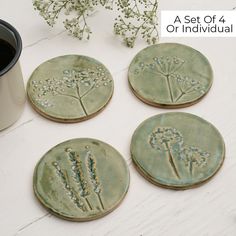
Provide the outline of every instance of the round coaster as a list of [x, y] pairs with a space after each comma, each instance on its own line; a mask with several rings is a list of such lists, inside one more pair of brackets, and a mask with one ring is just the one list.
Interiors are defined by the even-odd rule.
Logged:
[[119, 153], [111, 146], [98, 140], [83, 138], [66, 141], [56, 146], [45, 154], [36, 166], [34, 174], [34, 191], [40, 202], [54, 214], [62, 218], [73, 221], [87, 221], [99, 218], [109, 213], [119, 205], [127, 193], [129, 185], [129, 171], [125, 161]]
[[196, 103], [208, 92], [212, 84], [213, 78], [213, 73], [210, 65], [206, 57], [199, 52], [192, 48], [184, 45], [173, 43], [164, 43], [151, 46], [146, 48], [137, 54], [130, 65], [128, 76], [129, 76], [129, 82], [134, 93], [141, 100], [148, 104], [159, 107], [171, 108], [186, 107]]
[[88, 119], [94, 116], [104, 108], [111, 99], [113, 92], [113, 80], [110, 73], [103, 64], [92, 58], [76, 55], [66, 55], [64, 56], [57, 57], [43, 63], [35, 70], [28, 81], [27, 90], [29, 99], [35, 110], [45, 117], [55, 121], [68, 123], [72, 122], [76, 122]]
[[225, 152], [225, 148], [223, 138], [215, 127], [208, 122], [197, 116], [186, 113], [173, 112], [175, 113], [166, 113], [152, 117], [143, 122], [136, 130], [132, 138], [131, 149], [132, 159], [135, 165], [142, 175], [155, 184], [168, 188], [175, 189], [186, 189], [198, 186], [205, 182], [215, 175], [222, 165], [224, 160]]

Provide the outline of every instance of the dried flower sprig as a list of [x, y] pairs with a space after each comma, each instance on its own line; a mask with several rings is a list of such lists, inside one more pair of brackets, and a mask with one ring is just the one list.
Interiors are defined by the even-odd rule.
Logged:
[[93, 155], [90, 149], [89, 150], [89, 146], [86, 147], [87, 153], [87, 164], [88, 172], [90, 176], [90, 180], [93, 187], [93, 189], [96, 194], [101, 206], [103, 210], [105, 209], [104, 206], [102, 199], [100, 193], [101, 195], [102, 188], [101, 190], [101, 185], [99, 181], [97, 173], [95, 157]]
[[178, 179], [180, 179], [180, 176], [178, 172], [177, 168], [175, 164], [174, 159], [172, 152], [172, 148], [176, 146], [181, 146], [183, 142], [183, 137], [182, 135], [177, 129], [169, 127], [159, 127], [151, 133], [149, 140], [149, 142], [152, 148], [158, 150], [158, 151], [162, 150], [167, 151], [169, 160], [169, 162], [174, 172]]
[[169, 127], [159, 127], [154, 129], [152, 133], [150, 134], [149, 139], [149, 143], [152, 148], [158, 151], [164, 151], [168, 153], [169, 162], [177, 178], [179, 179], [181, 178], [178, 171], [175, 161], [179, 160], [183, 162], [188, 170], [192, 177], [195, 168], [199, 168], [204, 167], [207, 163], [211, 153], [204, 151], [197, 147], [185, 145], [183, 136], [180, 131], [175, 128]]
[[69, 70], [63, 70], [63, 78], [49, 78], [45, 80], [36, 81], [34, 80], [32, 81], [33, 91], [38, 93], [37, 102], [44, 107], [50, 107], [54, 106], [44, 97], [49, 94], [52, 96], [62, 96], [77, 100], [79, 103], [86, 117], [88, 114], [86, 107], [83, 102], [83, 101], [92, 91], [101, 87], [105, 87], [114, 81], [112, 81], [107, 74], [106, 70], [101, 67], [97, 67], [97, 68], [93, 70], [89, 69], [85, 70], [77, 70], [73, 69]]
[[176, 78], [177, 80], [177, 85], [180, 91], [180, 93], [178, 97], [176, 98], [175, 102], [179, 101], [184, 95], [187, 95], [196, 92], [200, 94], [204, 94], [205, 92], [205, 87], [198, 81], [194, 79], [192, 79], [186, 76], [184, 77], [179, 75], [178, 74]]
[[78, 208], [84, 212], [88, 210], [87, 209], [83, 202], [80, 198], [76, 196], [76, 192], [74, 190], [69, 184], [68, 180], [66, 176], [66, 174], [64, 174], [61, 168], [57, 162], [53, 162], [52, 164], [56, 171], [57, 176], [59, 177], [61, 182], [67, 193], [69, 197], [72, 201]]
[[[181, 102], [181, 99], [188, 95], [203, 95], [206, 91], [206, 90], [202, 82], [196, 79], [194, 79], [184, 75], [181, 75], [181, 70], [185, 63], [185, 60], [180, 58], [176, 56], [170, 57], [166, 57], [160, 56], [162, 57], [154, 57], [151, 62], [140, 62], [137, 69], [135, 71], [136, 74], [142, 73], [145, 71], [149, 73], [164, 79], [166, 80], [167, 87], [169, 94], [170, 99], [172, 103]], [[175, 87], [177, 88], [177, 97], [172, 90], [176, 90]]]
[[145, 41], [149, 44], [156, 44], [158, 37], [158, 30], [157, 25], [158, 17], [157, 19], [158, 0], [117, 0], [116, 3], [118, 7], [118, 10], [121, 10], [121, 14], [116, 19], [115, 26], [114, 24], [115, 33], [123, 37], [124, 41], [128, 47], [134, 47], [135, 41], [139, 34], [140, 34]]
[[158, 36], [158, 31], [157, 27], [158, 23], [157, 15], [158, 5], [158, 0], [80, 0], [82, 1], [74, 0], [33, 0], [34, 9], [39, 11], [41, 16], [45, 19], [49, 26], [54, 26], [59, 16], [64, 13], [67, 17], [64, 21], [64, 26], [69, 33], [81, 40], [84, 39], [89, 39], [92, 32], [87, 22], [86, 18], [94, 12], [95, 8], [101, 6], [112, 11], [114, 2], [120, 14], [115, 20], [114, 29], [116, 34], [122, 36], [125, 42], [128, 47], [133, 47], [136, 39], [140, 35], [149, 44], [153, 44], [157, 42]]
[[93, 210], [92, 206], [88, 198], [88, 197], [90, 194], [88, 184], [84, 176], [83, 170], [82, 167], [82, 162], [80, 159], [79, 155], [77, 155], [75, 151], [74, 151], [70, 148], [66, 148], [65, 150], [69, 157], [70, 163], [71, 161], [72, 166], [71, 168], [73, 173], [73, 177], [74, 181], [78, 184], [80, 191], [80, 196], [85, 199], [86, 202], [90, 210]]
[[193, 146], [185, 146], [179, 153], [179, 159], [185, 162], [185, 166], [189, 168], [189, 172], [192, 177], [193, 174], [194, 166], [198, 167], [202, 167], [208, 164], [207, 163], [207, 162], [210, 155], [209, 153], [198, 148]]

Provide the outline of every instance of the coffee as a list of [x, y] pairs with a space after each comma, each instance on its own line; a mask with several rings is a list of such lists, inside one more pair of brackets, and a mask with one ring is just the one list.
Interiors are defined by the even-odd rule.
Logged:
[[0, 71], [2, 70], [11, 62], [15, 55], [16, 51], [14, 47], [10, 44], [4, 40], [2, 39], [0, 39]]

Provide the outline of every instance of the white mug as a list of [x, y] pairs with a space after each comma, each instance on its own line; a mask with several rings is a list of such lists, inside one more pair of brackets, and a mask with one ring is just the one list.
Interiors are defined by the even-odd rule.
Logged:
[[[22, 73], [21, 68], [19, 63], [19, 59], [22, 49], [22, 43], [21, 38], [19, 34], [13, 26], [6, 22], [0, 19], [0, 39], [2, 42], [6, 42], [14, 49], [14, 53], [12, 58], [7, 65], [0, 65], [0, 126], [0, 131], [8, 127], [14, 123], [20, 116], [23, 110], [26, 98], [24, 85]], [[0, 59], [0, 64], [4, 58]], [[0, 51], [0, 57], [3, 56]]]

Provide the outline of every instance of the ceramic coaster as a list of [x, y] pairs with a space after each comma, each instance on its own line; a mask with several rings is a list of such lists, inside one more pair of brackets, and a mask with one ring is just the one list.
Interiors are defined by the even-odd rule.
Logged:
[[76, 55], [67, 55], [54, 58], [41, 64], [32, 74], [28, 82], [27, 90], [29, 99], [34, 108], [42, 115], [49, 119], [61, 122], [76, 122], [88, 119], [92, 117], [102, 110], [107, 104], [111, 98], [113, 93], [113, 80], [110, 73], [103, 64], [92, 58]]
[[151, 46], [146, 48], [137, 54], [130, 65], [128, 76], [129, 76], [129, 82], [134, 93], [137, 97], [146, 103], [157, 107], [174, 108], [189, 106], [199, 101], [209, 90], [212, 84], [213, 78], [213, 73], [210, 65], [207, 59], [201, 53], [190, 47], [184, 45], [172, 43], [165, 43]]
[[125, 161], [119, 153], [114, 148], [107, 144], [97, 140], [82, 138], [66, 141], [56, 146], [45, 154], [36, 166], [34, 174], [34, 191], [41, 203], [53, 213], [58, 216], [65, 219], [75, 221], [87, 221], [99, 218], [109, 213], [119, 205], [127, 193], [129, 185], [129, 171]]
[[135, 165], [142, 175], [155, 184], [168, 188], [175, 189], [186, 189], [198, 186], [207, 181], [214, 176], [223, 164], [225, 154], [225, 150], [223, 138], [215, 127], [201, 118], [187, 113], [177, 113], [166, 113], [152, 117], [143, 122], [136, 130], [132, 138], [131, 149], [132, 158]]

